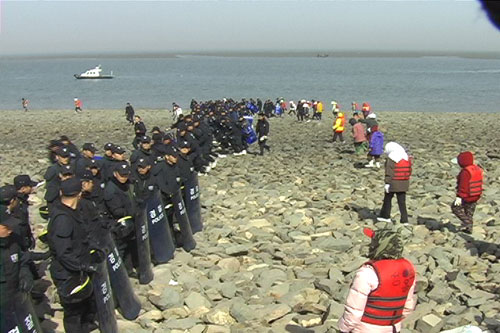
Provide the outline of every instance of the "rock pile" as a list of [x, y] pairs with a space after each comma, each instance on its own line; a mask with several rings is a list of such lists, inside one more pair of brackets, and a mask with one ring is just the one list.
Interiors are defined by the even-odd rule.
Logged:
[[[120, 332], [206, 332], [335, 332], [336, 322], [343, 311], [343, 304], [355, 271], [366, 261], [368, 241], [361, 231], [364, 226], [384, 227], [385, 223], [376, 223], [375, 218], [383, 198], [383, 170], [356, 168], [365, 158], [353, 155], [352, 143], [331, 143], [331, 116], [321, 122], [298, 123], [290, 118], [271, 119], [271, 154], [263, 156], [246, 155], [222, 159], [208, 177], [200, 177], [205, 230], [195, 235], [198, 247], [189, 254], [179, 249], [171, 262], [154, 268], [155, 278], [151, 285], [142, 286], [133, 281], [143, 305], [142, 313], [134, 323], [119, 319]], [[379, 113], [379, 120], [387, 142], [393, 140], [403, 144], [414, 158], [414, 172], [407, 198], [410, 223], [405, 228], [406, 256], [416, 265], [418, 302], [415, 312], [405, 320], [403, 332], [435, 332], [469, 324], [500, 333], [500, 170], [498, 160], [487, 156], [486, 152], [494, 150], [500, 127], [495, 114], [474, 115], [453, 114]], [[100, 148], [108, 139], [130, 147], [131, 131], [118, 111], [93, 111], [89, 113], [58, 120], [58, 128], [36, 123], [36, 135], [24, 139], [15, 132], [20, 128], [25, 132], [31, 130], [17, 118], [2, 127], [1, 167], [4, 183], [21, 171], [39, 179], [46, 167], [44, 146], [49, 139], [64, 133], [79, 144], [94, 140]], [[476, 209], [474, 232], [470, 237], [457, 232], [458, 221], [451, 213], [449, 206], [454, 198], [455, 177], [459, 168], [450, 162], [461, 150], [472, 150], [485, 172], [485, 192]], [[168, 116], [158, 111], [140, 111], [147, 125], [168, 124]], [[47, 317], [45, 326], [62, 333], [60, 306], [51, 304], [56, 314]], [[59, 112], [43, 112], [46, 123], [59, 118]], [[34, 211], [37, 231], [44, 227]], [[56, 301], [53, 287], [48, 288], [49, 299]], [[393, 219], [398, 220], [397, 208], [393, 208]], [[17, 117], [33, 117], [35, 112]]]

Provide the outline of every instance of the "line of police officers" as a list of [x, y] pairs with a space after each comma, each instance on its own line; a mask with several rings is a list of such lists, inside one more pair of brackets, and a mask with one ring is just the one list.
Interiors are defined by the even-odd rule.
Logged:
[[[201, 212], [199, 206], [186, 207], [184, 202], [199, 200], [198, 173], [206, 173], [216, 165], [216, 158], [223, 156], [220, 152], [233, 152], [239, 156], [247, 147], [244, 119], [239, 111], [234, 115], [235, 102], [212, 101], [195, 105], [192, 113], [180, 118], [172, 127], [177, 133], [162, 133], [158, 127], [153, 128], [152, 137], [144, 135], [138, 138], [138, 146], [127, 162], [124, 147], [110, 143], [105, 144], [102, 159], [96, 159], [96, 147], [91, 143], [85, 143], [80, 152], [66, 135], [49, 143], [49, 159], [53, 163], [45, 172], [47, 211], [41, 210], [48, 218], [47, 234], [40, 238], [48, 243], [51, 260], [50, 273], [57, 290], [64, 313], [64, 326], [66, 332], [89, 332], [96, 328], [96, 308], [91, 285], [92, 277], [110, 254], [110, 248], [99, 241], [106, 232], [111, 235], [129, 276], [138, 276], [141, 282], [141, 271], [137, 271], [142, 255], [138, 253], [136, 237], [143, 237], [134, 225], [139, 210], [154, 197], [154, 193], [159, 193], [175, 246], [190, 251], [197, 246], [192, 234], [202, 230]], [[23, 174], [14, 180], [15, 185], [0, 187], [0, 242], [2, 256], [1, 277], [0, 281], [2, 309], [1, 332], [10, 332], [17, 327], [22, 331], [40, 331], [36, 317], [30, 309], [29, 297], [23, 299], [27, 305], [21, 314], [30, 316], [30, 320], [17, 317], [10, 320], [7, 314], [20, 313], [14, 307], [22, 295], [27, 296], [33, 284], [33, 278], [38, 278], [33, 261], [46, 259], [49, 254], [28, 252], [36, 245], [30, 228], [27, 199], [36, 183]], [[214, 142], [219, 145], [219, 153], [214, 152]], [[263, 138], [264, 146], [268, 131], [268, 124]], [[25, 329], [32, 320], [31, 330]], [[155, 253], [151, 255], [155, 263]]]

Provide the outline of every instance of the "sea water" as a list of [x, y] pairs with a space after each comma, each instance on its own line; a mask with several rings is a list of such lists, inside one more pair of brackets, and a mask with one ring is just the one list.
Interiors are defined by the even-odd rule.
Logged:
[[[282, 97], [287, 100], [308, 99], [322, 100], [328, 108], [332, 100], [339, 102], [343, 109], [350, 110], [351, 102], [370, 102], [374, 110], [392, 111], [463, 112], [500, 112], [500, 59], [475, 59], [452, 57], [375, 57], [371, 58], [359, 57], [233, 57], [211, 56], [178, 56], [166, 58], [40, 58], [0, 59], [0, 110], [11, 109], [21, 109], [21, 97], [30, 99], [30, 109], [72, 109], [74, 96], [82, 100], [84, 109], [123, 109], [128, 101], [136, 108], [171, 109], [173, 101], [186, 108], [192, 98], [199, 100], [217, 99], [224, 97], [274, 99]], [[72, 76], [101, 64], [105, 75], [112, 71], [116, 78], [109, 80], [77, 80]]]

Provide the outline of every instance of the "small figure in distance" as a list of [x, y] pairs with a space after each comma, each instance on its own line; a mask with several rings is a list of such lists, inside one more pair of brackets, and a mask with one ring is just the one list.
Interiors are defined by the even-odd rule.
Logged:
[[126, 119], [129, 123], [130, 125], [134, 125], [134, 117], [135, 113], [134, 109], [129, 102], [128, 104], [127, 102], [125, 110]]
[[21, 100], [22, 104], [22, 107], [25, 112], [29, 111], [28, 110], [29, 100], [24, 98], [24, 96]]
[[82, 104], [81, 100], [76, 97], [74, 99], [75, 113], [79, 113], [82, 112]]

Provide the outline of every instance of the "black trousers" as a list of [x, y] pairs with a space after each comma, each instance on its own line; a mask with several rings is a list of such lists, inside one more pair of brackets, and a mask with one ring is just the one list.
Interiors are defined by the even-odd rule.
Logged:
[[270, 147], [266, 144], [267, 140], [267, 139], [265, 140], [261, 140], [263, 141], [259, 140], [258, 142], [260, 150], [260, 155], [263, 155], [264, 153], [265, 148], [266, 150], [270, 151]]
[[402, 223], [408, 223], [408, 216], [406, 206], [406, 192], [388, 192], [390, 193], [385, 193], [382, 208], [380, 212], [380, 217], [385, 218], [390, 218], [391, 211], [392, 205], [392, 197], [396, 194], [398, 204], [401, 216], [400, 221]]
[[344, 141], [343, 136], [343, 132], [334, 132], [333, 138], [333, 142], [335, 142], [337, 138], [338, 137], [342, 143]]
[[[92, 328], [90, 324], [94, 322], [96, 314], [96, 307], [95, 302], [94, 295], [91, 296], [79, 302], [75, 303], [69, 303], [65, 301], [63, 297], [60, 297], [60, 302], [63, 308], [64, 317], [63, 320], [64, 328], [65, 332], [86, 333], [90, 332]], [[54, 284], [57, 286], [63, 283], [63, 280], [54, 279]]]

